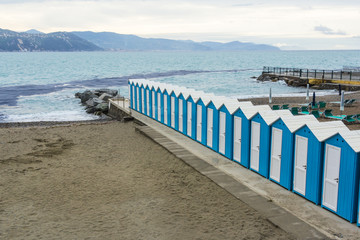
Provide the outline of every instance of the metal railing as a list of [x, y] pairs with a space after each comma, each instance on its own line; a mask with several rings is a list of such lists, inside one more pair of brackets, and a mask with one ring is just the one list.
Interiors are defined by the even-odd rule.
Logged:
[[272, 67], [264, 66], [263, 69], [263, 73], [280, 75], [283, 76], [291, 76], [303, 78], [304, 78], [326, 79], [331, 80], [351, 80], [360, 81], [360, 71], [346, 70], [326, 70], [312, 69], [290, 68]]

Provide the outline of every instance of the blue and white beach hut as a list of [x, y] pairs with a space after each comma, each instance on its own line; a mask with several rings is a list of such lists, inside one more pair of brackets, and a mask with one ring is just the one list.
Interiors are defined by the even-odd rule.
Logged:
[[279, 184], [285, 188], [291, 191], [292, 190], [293, 176], [293, 165], [294, 159], [293, 155], [294, 149], [294, 132], [305, 125], [307, 123], [316, 123], [319, 121], [312, 115], [297, 115], [299, 116], [281, 117], [272, 124], [271, 139], [272, 139], [271, 143], [270, 164], [269, 179]]
[[149, 117], [151, 117], [151, 109], [152, 105], [151, 92], [150, 87], [152, 86], [152, 82], [148, 82], [146, 83], [145, 92], [145, 114]]
[[253, 106], [251, 102], [240, 102], [236, 99], [222, 98], [223, 103], [218, 110], [219, 112], [219, 139], [218, 141], [219, 145], [218, 152], [223, 155], [230, 159], [233, 159], [233, 136], [234, 132], [233, 127], [233, 115], [236, 110], [240, 108], [245, 107], [244, 108]]
[[162, 103], [162, 117], [161, 122], [165, 125], [169, 126], [170, 124], [171, 111], [170, 110], [170, 94], [171, 90], [167, 90], [171, 88], [168, 87], [170, 86], [164, 85], [164, 87], [162, 91], [162, 98], [163, 96]]
[[233, 160], [239, 163], [244, 167], [249, 168], [250, 164], [250, 160], [251, 126], [251, 120], [254, 116], [256, 114], [260, 111], [271, 111], [270, 105], [261, 105], [251, 106], [243, 106], [237, 109], [233, 114], [234, 129], [233, 148]]
[[139, 80], [139, 85], [140, 89], [139, 94], [140, 92], [140, 107], [139, 111], [143, 114], [145, 115], [146, 114], [145, 111], [146, 102], [145, 89], [147, 85], [146, 81], [141, 80], [140, 82]]
[[151, 104], [152, 102], [151, 109], [151, 114], [150, 114], [152, 118], [156, 120], [157, 118], [157, 94], [158, 86], [159, 84], [155, 82], [154, 82], [150, 88], [151, 96]]
[[271, 126], [280, 116], [287, 117], [293, 116], [289, 110], [267, 111], [269, 110], [264, 111], [262, 110], [253, 117], [251, 121], [251, 128], [250, 161], [250, 169], [258, 173], [266, 178], [270, 177], [269, 176], [269, 161], [271, 141]]
[[[170, 122], [169, 126], [173, 128], [178, 131], [179, 131], [179, 115], [180, 111], [179, 106], [179, 97], [181, 93], [187, 91], [187, 89], [183, 87], [174, 86], [170, 94]], [[181, 114], [183, 114], [183, 104], [182, 102], [181, 110]]]
[[135, 84], [133, 79], [129, 79], [128, 84], [129, 82], [129, 87], [130, 91], [129, 95], [130, 101], [130, 107], [131, 109], [135, 109], [135, 100], [136, 102], [135, 95]]
[[207, 128], [206, 126], [207, 131], [206, 136], [207, 134], [206, 142], [206, 146], [217, 152], [218, 152], [219, 134], [219, 113], [218, 109], [223, 105], [223, 101], [217, 97], [212, 97], [211, 99], [206, 106], [207, 117]]
[[179, 93], [178, 96], [178, 128], [177, 130], [185, 135], [187, 135], [187, 104], [186, 100], [189, 96], [191, 94], [187, 91], [181, 91], [180, 95]]
[[346, 219], [351, 222], [355, 222], [356, 220], [358, 209], [359, 180], [360, 148], [360, 131], [343, 131], [325, 140], [324, 152], [324, 169], [323, 178], [322, 201], [321, 206]]
[[324, 140], [334, 135], [340, 131], [347, 131], [348, 129], [342, 121], [332, 121], [334, 122], [309, 123], [299, 129], [295, 133], [294, 160], [294, 168], [293, 191], [294, 192], [319, 205], [321, 201], [321, 191], [323, 170]]
[[[207, 127], [211, 125], [208, 124], [207, 108], [206, 107], [211, 100], [215, 98], [215, 95], [209, 95], [208, 94], [201, 96], [196, 102], [196, 140], [206, 146], [207, 144]], [[210, 117], [209, 121], [213, 121], [214, 120]]]
[[197, 118], [196, 112], [197, 108], [196, 107], [196, 102], [200, 97], [201, 95], [205, 95], [205, 93], [204, 92], [196, 91], [191, 91], [190, 89], [189, 94], [186, 100], [187, 122], [187, 135], [193, 139], [196, 140], [196, 116]]

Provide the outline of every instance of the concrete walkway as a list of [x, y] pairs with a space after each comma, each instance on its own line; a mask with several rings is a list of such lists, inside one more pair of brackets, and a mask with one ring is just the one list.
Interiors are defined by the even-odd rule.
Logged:
[[360, 230], [357, 226], [318, 206], [310, 202], [298, 195], [289, 191], [254, 172], [241, 166], [241, 165], [226, 158], [210, 149], [182, 134], [162, 124], [135, 111], [131, 111], [131, 116], [145, 124], [145, 126], [138, 126], [138, 130], [158, 143], [198, 171], [208, 177], [221, 187], [265, 216], [271, 222], [300, 239], [360, 239]]

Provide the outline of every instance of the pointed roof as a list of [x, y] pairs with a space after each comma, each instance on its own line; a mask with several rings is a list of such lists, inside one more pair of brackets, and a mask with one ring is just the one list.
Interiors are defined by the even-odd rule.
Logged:
[[345, 124], [341, 121], [330, 121], [328, 122], [318, 122], [310, 123], [306, 124], [318, 140], [321, 142], [333, 136], [342, 131], [350, 131]]
[[314, 115], [299, 115], [293, 116], [293, 115], [288, 117], [282, 116], [281, 118], [286, 126], [287, 126], [291, 133], [295, 133], [294, 132], [308, 123], [317, 123], [318, 121], [315, 117]]
[[289, 117], [293, 116], [291, 112], [290, 111], [286, 109], [287, 110], [267, 110], [269, 109], [262, 110], [262, 108], [259, 112], [260, 116], [263, 118], [267, 125], [269, 125], [269, 126], [281, 117]]
[[247, 119], [249, 120], [255, 116], [259, 111], [273, 111], [270, 107], [269, 105], [256, 105], [252, 106], [246, 107], [241, 108], [241, 110], [244, 114]]
[[359, 153], [360, 151], [360, 130], [355, 130], [357, 131], [340, 131], [339, 133], [349, 145], [356, 153]]

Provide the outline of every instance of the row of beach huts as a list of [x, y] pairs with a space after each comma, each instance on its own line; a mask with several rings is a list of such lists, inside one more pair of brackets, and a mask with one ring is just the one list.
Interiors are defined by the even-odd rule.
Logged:
[[344, 125], [342, 121], [320, 122], [312, 115], [293, 116], [289, 110], [273, 110], [267, 105], [254, 105], [250, 102], [240, 102], [236, 100], [183, 87], [151, 81], [144, 79], [131, 79], [129, 84], [130, 108], [171, 128], [185, 135], [231, 160], [236, 162], [268, 179], [351, 222], [356, 222], [360, 227], [359, 187], [360, 131], [351, 131]]

